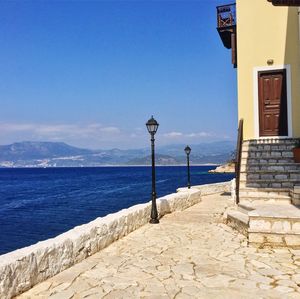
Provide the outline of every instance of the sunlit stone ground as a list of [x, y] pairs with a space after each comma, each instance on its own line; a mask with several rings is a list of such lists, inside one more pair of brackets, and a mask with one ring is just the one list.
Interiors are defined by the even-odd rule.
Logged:
[[278, 249], [259, 249], [248, 247], [245, 237], [237, 233], [222, 223], [222, 214], [226, 206], [232, 204], [228, 196], [219, 194], [203, 197], [202, 202], [182, 212], [177, 212], [163, 217], [159, 225], [146, 225], [111, 245], [107, 248], [69, 269], [42, 283], [17, 298], [49, 298], [53, 299], [104, 298], [219, 298], [225, 299], [241, 298], [300, 298], [300, 250]]

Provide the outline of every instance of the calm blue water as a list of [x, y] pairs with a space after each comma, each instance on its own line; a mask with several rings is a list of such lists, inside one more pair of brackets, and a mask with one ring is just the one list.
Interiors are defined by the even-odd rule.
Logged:
[[[149, 201], [151, 192], [151, 167], [102, 167], [100, 168], [57, 168], [35, 169], [0, 169], [0, 254], [8, 252], [55, 236], [76, 226], [90, 221], [94, 219], [133, 205]], [[157, 167], [157, 193], [158, 197], [174, 192], [179, 187], [186, 186], [186, 167]], [[203, 166], [193, 166], [191, 170], [192, 185], [203, 184], [226, 181], [234, 177], [230, 174], [207, 174], [208, 170], [215, 167]]]

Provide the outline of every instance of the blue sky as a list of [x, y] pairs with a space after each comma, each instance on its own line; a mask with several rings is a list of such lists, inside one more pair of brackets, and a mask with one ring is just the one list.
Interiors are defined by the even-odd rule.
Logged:
[[237, 123], [236, 70], [232, 69], [230, 51], [224, 48], [216, 30], [216, 11], [215, 6], [232, 2], [224, 0], [171, 1], [0, 1], [0, 12], [0, 145], [22, 140], [63, 141], [76, 146], [91, 148], [135, 148], [148, 145], [149, 137], [144, 124], [153, 114], [160, 124], [156, 140], [158, 144], [186, 143], [191, 144], [216, 140], [235, 139]]

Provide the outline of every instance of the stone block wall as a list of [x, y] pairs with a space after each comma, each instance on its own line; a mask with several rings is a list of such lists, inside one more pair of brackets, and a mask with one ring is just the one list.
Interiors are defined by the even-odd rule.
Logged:
[[300, 206], [300, 185], [298, 185], [294, 186], [294, 187], [291, 193], [292, 193], [292, 203], [295, 205]]
[[[110, 244], [149, 222], [151, 203], [148, 203], [136, 205], [131, 207], [95, 220], [83, 225], [78, 226], [54, 238], [39, 242], [35, 244], [0, 256], [0, 299], [8, 299], [29, 289], [36, 284], [41, 282], [53, 276], [92, 255]], [[201, 195], [205, 195], [222, 192], [230, 192], [231, 182], [223, 183], [195, 186], [190, 189], [184, 188], [180, 188], [177, 193], [171, 194], [158, 199], [157, 204], [160, 217], [168, 213], [183, 210], [201, 201]]]

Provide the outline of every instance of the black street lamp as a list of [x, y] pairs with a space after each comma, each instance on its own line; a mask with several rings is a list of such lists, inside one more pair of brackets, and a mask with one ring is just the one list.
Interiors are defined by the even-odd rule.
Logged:
[[192, 149], [188, 146], [186, 146], [184, 150], [187, 156], [187, 165], [188, 181], [188, 188], [189, 190], [191, 186], [190, 181], [190, 164], [189, 157], [191, 150]]
[[154, 144], [154, 140], [155, 142], [154, 136], [157, 131], [159, 125], [157, 121], [152, 117], [148, 121], [146, 124], [147, 129], [151, 136], [151, 143], [152, 163], [152, 199], [151, 216], [150, 223], [155, 224], [159, 223], [158, 216], [156, 201], [156, 195], [155, 176], [155, 159]]

